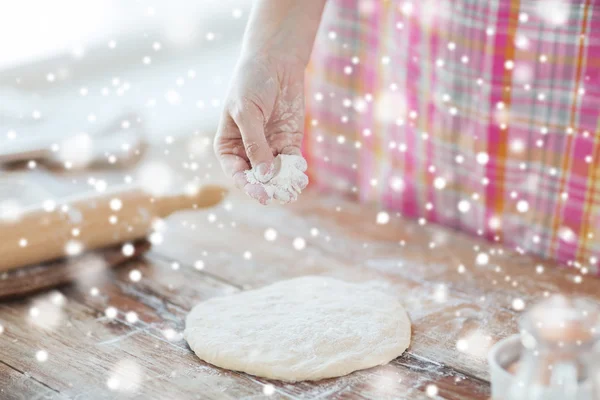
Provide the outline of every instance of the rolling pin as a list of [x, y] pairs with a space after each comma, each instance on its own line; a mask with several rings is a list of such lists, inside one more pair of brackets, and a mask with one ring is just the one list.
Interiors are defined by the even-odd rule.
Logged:
[[205, 186], [193, 195], [181, 194], [155, 197], [139, 189], [129, 187], [103, 193], [86, 194], [65, 200], [56, 205], [47, 203], [40, 207], [25, 209], [15, 222], [0, 222], [0, 272], [70, 256], [75, 256], [86, 250], [91, 250], [144, 238], [151, 232], [153, 222], [180, 210], [210, 207], [220, 202], [227, 190], [218, 186]]
[[95, 279], [104, 269], [118, 266], [145, 253], [150, 249], [151, 245], [147, 240], [140, 240], [132, 243], [133, 253], [123, 254], [122, 246], [118, 245], [93, 251], [67, 260], [57, 260], [15, 269], [8, 271], [0, 272], [0, 301], [10, 298], [15, 298], [52, 288], [80, 279]]

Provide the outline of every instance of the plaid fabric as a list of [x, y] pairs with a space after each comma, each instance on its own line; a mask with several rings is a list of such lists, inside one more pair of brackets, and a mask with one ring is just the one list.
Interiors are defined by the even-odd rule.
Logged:
[[354, 194], [363, 202], [377, 202], [408, 217], [421, 218], [508, 244], [523, 252], [531, 252], [561, 261], [586, 273], [598, 274], [597, 258], [600, 251], [600, 169], [600, 0], [520, 0], [421, 0], [417, 1], [329, 0], [308, 71], [306, 152], [311, 166], [311, 184], [322, 189]]

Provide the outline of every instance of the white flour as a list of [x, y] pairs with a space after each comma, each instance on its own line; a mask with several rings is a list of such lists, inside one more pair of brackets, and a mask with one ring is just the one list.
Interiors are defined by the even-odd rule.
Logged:
[[274, 199], [279, 201], [283, 204], [295, 201], [302, 190], [308, 184], [308, 178], [304, 172], [307, 167], [306, 161], [302, 156], [280, 154], [275, 158], [274, 163], [273, 175], [271, 179], [266, 180], [267, 177], [262, 175], [254, 168], [245, 172], [248, 182], [252, 184], [258, 184], [263, 187], [269, 197], [269, 202]]

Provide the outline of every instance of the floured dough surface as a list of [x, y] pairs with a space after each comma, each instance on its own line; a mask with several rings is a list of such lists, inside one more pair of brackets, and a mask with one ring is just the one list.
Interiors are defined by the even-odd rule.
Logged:
[[325, 277], [310, 276], [279, 282], [265, 287], [228, 296], [211, 299], [194, 307], [187, 317], [184, 335], [190, 346], [200, 359], [223, 368], [244, 372], [258, 376], [286, 381], [316, 380], [346, 375], [354, 371], [387, 363], [402, 354], [410, 343], [411, 325], [408, 316], [398, 300], [367, 285], [355, 284]]

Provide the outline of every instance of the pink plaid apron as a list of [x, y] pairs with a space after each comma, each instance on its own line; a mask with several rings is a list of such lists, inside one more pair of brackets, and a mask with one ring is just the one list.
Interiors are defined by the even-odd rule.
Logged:
[[424, 0], [402, 1], [364, 0], [329, 0], [308, 71], [306, 151], [311, 169], [311, 183], [320, 189], [352, 194], [363, 202], [376, 202], [407, 217], [421, 218], [507, 244], [524, 253], [533, 253], [556, 259], [586, 273], [597, 274], [600, 249], [600, 169], [600, 0]]

